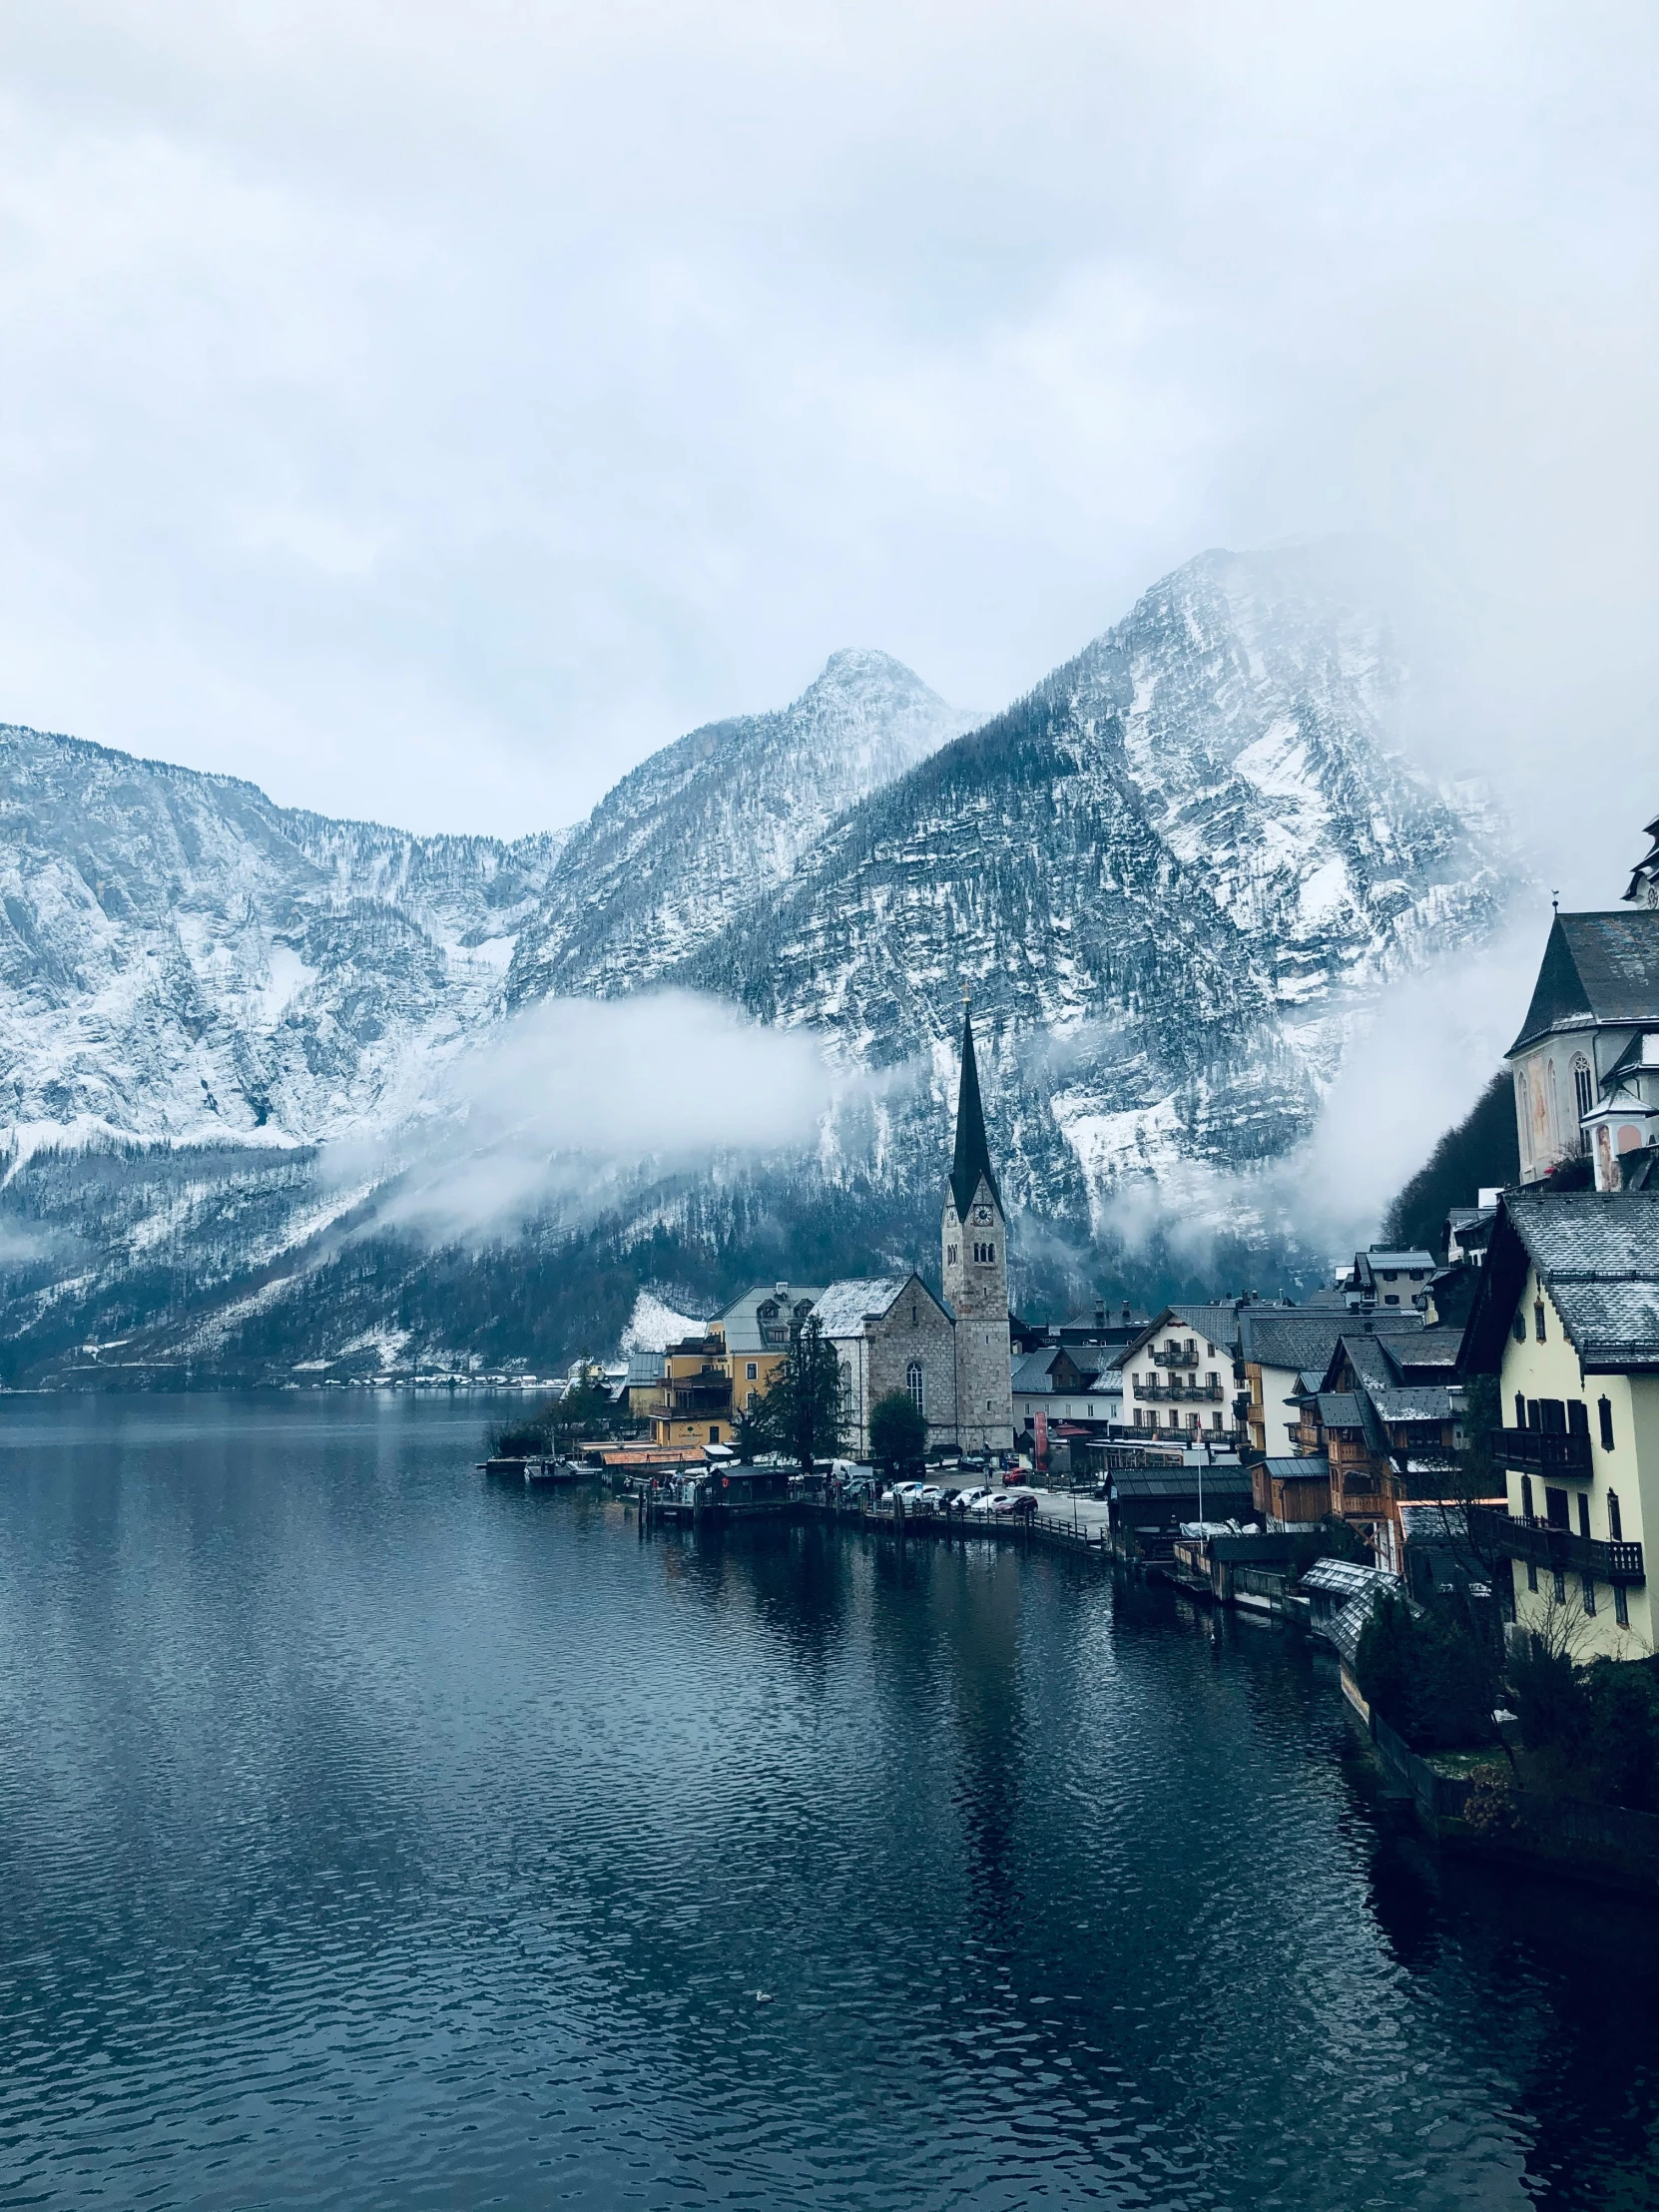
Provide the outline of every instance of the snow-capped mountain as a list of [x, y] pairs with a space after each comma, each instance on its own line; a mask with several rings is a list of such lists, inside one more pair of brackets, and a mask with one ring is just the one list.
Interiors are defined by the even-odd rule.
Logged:
[[416, 837], [397, 830], [277, 808], [256, 787], [18, 728], [0, 728], [0, 1125], [26, 1141], [101, 1134], [215, 1144], [227, 1137], [300, 1141], [389, 1123], [414, 1108], [432, 1061], [497, 1012], [516, 933], [546, 887], [563, 838]]
[[964, 987], [985, 1031], [993, 1119], [1014, 1192], [1030, 1207], [1064, 1210], [1081, 1189], [1096, 1206], [1119, 1179], [1194, 1158], [1232, 1165], [1284, 1152], [1309, 1129], [1352, 1022], [1384, 982], [1491, 928], [1509, 885], [1500, 839], [1473, 794], [1441, 792], [1400, 754], [1393, 735], [1402, 682], [1383, 624], [1327, 586], [1316, 551], [1263, 555], [1207, 554], [1158, 584], [1124, 619], [1012, 708], [845, 817], [803, 860], [790, 884], [755, 905], [684, 967], [683, 978], [738, 998], [764, 1020], [827, 1030], [846, 1059], [880, 1068], [925, 1052], [938, 1060], [942, 1095]]
[[903, 665], [879, 651], [839, 651], [802, 696], [781, 712], [740, 717], [695, 731], [657, 754], [621, 781], [569, 840], [539, 911], [520, 936], [508, 983], [510, 1004], [573, 992], [610, 995], [656, 982], [790, 876], [801, 859], [848, 808], [889, 785], [971, 725], [973, 719], [949, 707]]
[[[577, 830], [520, 839], [428, 838], [279, 809], [253, 788], [14, 729], [0, 733], [0, 1132], [11, 1163], [0, 1183], [0, 1321], [14, 1372], [76, 1374], [117, 1364], [252, 1376], [476, 1348], [498, 1362], [516, 1346], [539, 1365], [614, 1343], [642, 1282], [710, 1303], [752, 1273], [848, 1273], [926, 1253], [945, 1144], [962, 989], [972, 989], [993, 1143], [1044, 1267], [1086, 1276], [1116, 1193], [1286, 1156], [1309, 1131], [1353, 1031], [1389, 980], [1491, 930], [1510, 885], [1503, 835], [1473, 792], [1439, 790], [1397, 741], [1405, 682], [1387, 628], [1321, 550], [1199, 557], [1150, 590], [1126, 617], [1004, 713], [973, 731], [905, 668], [877, 653], [839, 653], [794, 706], [693, 732], [628, 776]], [[609, 1190], [603, 1220], [540, 1219], [518, 1243], [434, 1253], [396, 1232], [395, 1153], [455, 1054], [544, 996], [618, 997], [667, 983], [723, 993], [767, 1022], [814, 1030], [854, 1081], [810, 1159]], [[364, 1133], [388, 1140], [372, 1165], [324, 1170], [309, 1145]], [[42, 1142], [102, 1134], [142, 1143], [79, 1160]]]

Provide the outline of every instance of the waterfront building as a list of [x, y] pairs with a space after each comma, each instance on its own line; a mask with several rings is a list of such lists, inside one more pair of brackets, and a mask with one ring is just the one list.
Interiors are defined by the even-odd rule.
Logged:
[[1168, 1306], [1125, 1348], [1122, 1358], [1124, 1427], [1130, 1436], [1194, 1444], [1205, 1438], [1217, 1447], [1235, 1444], [1235, 1364], [1240, 1335], [1240, 1300], [1211, 1305]]
[[960, 1074], [953, 1157], [942, 1206], [941, 1229], [943, 1299], [953, 1322], [955, 1359], [954, 1439], [964, 1452], [1010, 1451], [1014, 1440], [1006, 1222], [987, 1142], [970, 1015], [964, 1010]]
[[802, 1325], [824, 1294], [824, 1287], [779, 1283], [752, 1287], [710, 1320], [707, 1332], [723, 1346], [720, 1363], [731, 1383], [732, 1419], [758, 1405], [788, 1353], [793, 1330]]
[[1645, 1545], [1659, 1530], [1659, 1190], [1507, 1194], [1500, 1206], [1463, 1344], [1465, 1370], [1497, 1378], [1504, 1424], [1492, 1439], [1493, 1458], [1505, 1468], [1505, 1514], [1469, 1510], [1475, 1538], [1511, 1562], [1515, 1622], [1579, 1659], [1648, 1657], [1659, 1648], [1659, 1625], [1645, 1575]]
[[845, 1447], [857, 1459], [870, 1455], [870, 1415], [877, 1399], [893, 1391], [905, 1392], [929, 1424], [929, 1443], [953, 1443], [957, 1440], [955, 1329], [950, 1315], [916, 1273], [903, 1277], [846, 1280], [830, 1285], [817, 1302], [814, 1313], [840, 1366]]
[[[1244, 1411], [1247, 1448], [1264, 1457], [1285, 1457], [1295, 1452], [1301, 1400], [1306, 1394], [1305, 1377], [1323, 1377], [1345, 1333], [1373, 1331], [1419, 1335], [1425, 1330], [1423, 1313], [1411, 1306], [1356, 1317], [1345, 1308], [1300, 1309], [1254, 1306], [1242, 1309], [1239, 1316], [1240, 1358], [1249, 1402]], [[1265, 1494], [1256, 1500], [1261, 1510], [1269, 1510]], [[1448, 1359], [1455, 1361], [1456, 1340], [1453, 1336]]]
[[915, 1274], [831, 1283], [813, 1309], [840, 1364], [848, 1445], [859, 1456], [867, 1452], [870, 1412], [876, 1399], [894, 1389], [906, 1392], [929, 1423], [929, 1443], [980, 1453], [1012, 1450], [1014, 1434], [1006, 1222], [986, 1136], [970, 1019], [964, 1015], [954, 1147], [941, 1216], [942, 1301]]
[[651, 1422], [653, 1446], [698, 1451], [705, 1444], [729, 1444], [734, 1428], [731, 1377], [726, 1364], [724, 1343], [719, 1336], [707, 1334], [689, 1338], [669, 1347], [662, 1357], [662, 1375], [654, 1382], [645, 1382], [637, 1388], [629, 1382], [630, 1408]]

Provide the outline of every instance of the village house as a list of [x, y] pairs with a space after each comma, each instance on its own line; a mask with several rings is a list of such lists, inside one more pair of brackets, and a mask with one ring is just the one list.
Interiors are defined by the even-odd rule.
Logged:
[[1511, 1562], [1515, 1624], [1579, 1659], [1647, 1657], [1659, 1649], [1659, 1625], [1644, 1571], [1649, 1528], [1659, 1532], [1659, 1189], [1509, 1194], [1500, 1208], [1464, 1342], [1466, 1372], [1497, 1377], [1504, 1426], [1492, 1437], [1492, 1453], [1505, 1469], [1506, 1514], [1469, 1509], [1473, 1536]]
[[803, 1325], [824, 1292], [823, 1287], [806, 1287], [781, 1281], [770, 1286], [754, 1286], [708, 1322], [708, 1333], [722, 1345], [721, 1365], [732, 1384], [733, 1418], [756, 1408], [788, 1354], [793, 1330]]
[[[1424, 1316], [1413, 1307], [1357, 1318], [1346, 1309], [1290, 1309], [1250, 1305], [1239, 1314], [1240, 1356], [1249, 1402], [1245, 1409], [1248, 1448], [1266, 1457], [1285, 1457], [1296, 1451], [1295, 1437], [1308, 1378], [1322, 1378], [1345, 1332], [1424, 1333]], [[1265, 1494], [1256, 1501], [1263, 1510], [1268, 1510]], [[1454, 1362], [1456, 1338], [1452, 1339], [1451, 1357]]]
[[1236, 1441], [1234, 1389], [1240, 1300], [1220, 1304], [1168, 1306], [1125, 1348], [1122, 1358], [1124, 1428], [1132, 1438], [1161, 1439], [1190, 1445], [1202, 1440], [1231, 1449]]
[[1421, 1249], [1392, 1249], [1376, 1245], [1358, 1254], [1343, 1283], [1350, 1309], [1362, 1313], [1390, 1309], [1414, 1309], [1432, 1318], [1431, 1282], [1436, 1270], [1435, 1256]]
[[1398, 1572], [1401, 1559], [1401, 1503], [1412, 1496], [1437, 1497], [1458, 1481], [1457, 1453], [1462, 1443], [1462, 1389], [1451, 1381], [1460, 1337], [1453, 1331], [1378, 1329], [1375, 1318], [1342, 1333], [1321, 1375], [1307, 1378], [1299, 1396], [1298, 1451], [1327, 1465], [1328, 1497], [1319, 1510], [1353, 1523], [1380, 1563]]
[[1014, 1426], [1019, 1435], [1038, 1434], [1038, 1423], [1052, 1432], [1062, 1422], [1103, 1439], [1122, 1414], [1123, 1384], [1117, 1352], [1108, 1349], [1060, 1345], [1029, 1353], [1015, 1363], [1012, 1382]]
[[651, 1423], [653, 1446], [697, 1452], [705, 1444], [721, 1445], [730, 1442], [734, 1427], [731, 1378], [726, 1365], [724, 1343], [717, 1335], [709, 1334], [688, 1338], [666, 1349], [660, 1378], [637, 1388], [629, 1382], [630, 1407]]

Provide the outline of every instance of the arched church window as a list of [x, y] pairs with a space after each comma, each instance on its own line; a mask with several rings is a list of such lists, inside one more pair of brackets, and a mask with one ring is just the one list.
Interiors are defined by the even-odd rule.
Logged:
[[1573, 1077], [1577, 1110], [1580, 1122], [1594, 1109], [1594, 1089], [1590, 1067], [1587, 1059], [1582, 1055], [1577, 1055], [1573, 1063]]
[[913, 1361], [908, 1364], [906, 1372], [906, 1388], [917, 1412], [925, 1416], [925, 1382], [922, 1363]]

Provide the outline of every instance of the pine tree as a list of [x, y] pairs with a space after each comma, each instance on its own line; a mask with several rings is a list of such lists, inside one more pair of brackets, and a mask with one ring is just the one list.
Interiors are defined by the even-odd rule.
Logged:
[[834, 1455], [842, 1446], [845, 1422], [839, 1366], [832, 1346], [825, 1338], [816, 1315], [809, 1314], [805, 1323], [792, 1326], [790, 1348], [751, 1418], [744, 1423], [739, 1444], [773, 1450], [795, 1459], [803, 1472], [810, 1472], [816, 1459]]

